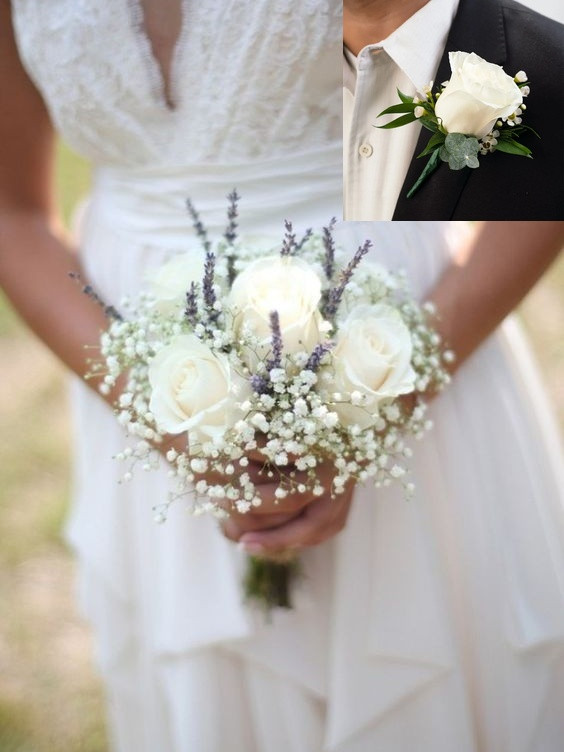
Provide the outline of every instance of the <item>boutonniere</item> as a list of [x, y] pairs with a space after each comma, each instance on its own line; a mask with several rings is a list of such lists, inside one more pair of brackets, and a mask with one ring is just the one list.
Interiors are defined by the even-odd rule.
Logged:
[[417, 120], [433, 134], [425, 148], [417, 157], [430, 157], [422, 173], [407, 195], [411, 197], [432, 172], [443, 162], [447, 162], [450, 169], [457, 170], [467, 167], [474, 169], [480, 166], [478, 155], [484, 156], [496, 151], [528, 157], [532, 156], [531, 150], [519, 141], [522, 134], [528, 130], [538, 136], [533, 129], [522, 124], [522, 116], [527, 107], [522, 100], [530, 93], [527, 76], [522, 70], [512, 78], [499, 66], [486, 61], [474, 53], [450, 52], [449, 57], [452, 75], [434, 94], [431, 85], [425, 89], [421, 98], [407, 96], [398, 90], [401, 102], [386, 109], [379, 116], [402, 113], [400, 117], [381, 127], [386, 129], [399, 127]]

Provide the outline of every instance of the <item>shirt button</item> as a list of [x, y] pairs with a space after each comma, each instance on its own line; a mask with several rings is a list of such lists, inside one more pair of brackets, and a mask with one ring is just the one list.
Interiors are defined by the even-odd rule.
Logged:
[[365, 143], [361, 145], [360, 144], [359, 151], [358, 149], [360, 156], [367, 158], [370, 157], [373, 153], [373, 148], [369, 143]]

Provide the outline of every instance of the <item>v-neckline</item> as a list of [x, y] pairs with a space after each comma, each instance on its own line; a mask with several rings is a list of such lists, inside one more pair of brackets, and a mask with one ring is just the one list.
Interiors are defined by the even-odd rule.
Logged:
[[151, 78], [157, 91], [160, 102], [168, 112], [173, 112], [178, 106], [178, 90], [176, 86], [178, 61], [181, 52], [184, 33], [186, 26], [186, 10], [184, 0], [177, 0], [178, 6], [178, 31], [168, 51], [167, 59], [158, 55], [156, 42], [152, 37], [146, 23], [147, 14], [143, 0], [128, 0], [134, 29], [139, 36], [143, 44], [147, 64], [150, 68]]

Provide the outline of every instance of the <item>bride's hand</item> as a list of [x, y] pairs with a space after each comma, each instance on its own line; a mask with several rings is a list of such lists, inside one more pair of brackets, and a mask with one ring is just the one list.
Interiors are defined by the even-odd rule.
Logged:
[[[250, 475], [263, 503], [251, 512], [243, 514], [230, 510], [230, 517], [221, 524], [224, 535], [231, 540], [243, 544], [249, 553], [269, 555], [285, 549], [316, 545], [334, 536], [345, 526], [355, 484], [349, 484], [343, 493], [331, 498], [329, 491], [319, 498], [311, 493], [290, 493], [283, 499], [276, 498], [275, 493], [278, 483], [269, 478], [263, 470], [264, 460], [259, 453], [249, 453], [249, 465], [243, 469]], [[318, 466], [317, 472], [321, 485], [330, 490], [335, 473], [334, 466], [328, 462]], [[159, 448], [164, 456], [170, 447], [179, 452], [187, 451], [185, 437], [176, 436], [164, 441]], [[224, 477], [213, 473], [207, 473], [200, 476], [210, 484], [223, 483]], [[305, 480], [301, 473], [297, 473], [296, 481]]]
[[[268, 557], [288, 550], [317, 545], [329, 539], [341, 531], [345, 526], [353, 497], [354, 483], [350, 482], [345, 488], [344, 492], [332, 499], [329, 490], [319, 498], [309, 494], [290, 494], [285, 499], [278, 501], [276, 507], [281, 513], [288, 512], [287, 519], [276, 521], [277, 514], [272, 511], [275, 484], [261, 486], [259, 490], [266, 508], [259, 507], [256, 514], [234, 515], [222, 524], [224, 535], [230, 539], [239, 542], [249, 554]], [[332, 463], [324, 463], [318, 467], [317, 474], [320, 482], [326, 489], [330, 488], [335, 472]], [[261, 518], [265, 518], [267, 525], [263, 525]]]
[[[298, 494], [282, 502], [277, 499], [274, 494], [277, 487], [264, 471], [264, 458], [257, 453], [248, 455], [249, 464], [243, 467], [234, 462], [238, 472], [248, 473], [253, 483], [259, 492], [263, 503], [256, 511], [243, 514], [238, 513], [230, 507], [228, 511], [231, 517], [222, 523], [222, 528], [226, 537], [237, 542], [244, 532], [260, 530], [280, 525], [288, 522], [301, 512], [304, 505], [311, 501], [312, 495]], [[169, 435], [159, 444], [154, 446], [164, 457], [171, 448], [180, 453], [187, 452], [186, 437], [182, 435]], [[204, 480], [210, 485], [222, 485], [225, 481], [225, 476], [213, 471], [197, 474], [197, 478]]]

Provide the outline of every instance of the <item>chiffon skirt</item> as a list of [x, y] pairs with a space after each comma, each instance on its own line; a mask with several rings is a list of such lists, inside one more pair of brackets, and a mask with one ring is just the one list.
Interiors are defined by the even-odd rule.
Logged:
[[[240, 585], [245, 555], [223, 537], [212, 518], [190, 517], [178, 502], [163, 525], [153, 522], [152, 506], [165, 499], [167, 472], [135, 473], [131, 484], [117, 483], [125, 468], [111, 456], [124, 449], [124, 438], [111, 412], [80, 384], [74, 384], [77, 462], [75, 502], [67, 533], [78, 554], [81, 603], [95, 629], [98, 663], [106, 684], [113, 748], [118, 752], [445, 752], [558, 752], [564, 735], [564, 487], [557, 432], [530, 356], [515, 321], [509, 320], [461, 368], [450, 387], [429, 408], [435, 426], [423, 441], [415, 443], [412, 471], [416, 495], [406, 502], [399, 490], [358, 487], [346, 528], [336, 538], [303, 554], [304, 577], [295, 590], [295, 610], [275, 612], [270, 622], [244, 605]], [[369, 232], [375, 237], [375, 259], [406, 269], [419, 296], [430, 287], [450, 257], [449, 226], [430, 223], [361, 223], [343, 232], [353, 241]], [[131, 246], [120, 258], [99, 221], [84, 234], [83, 255], [89, 276], [112, 301], [135, 277], [137, 267], [159, 254]]]

